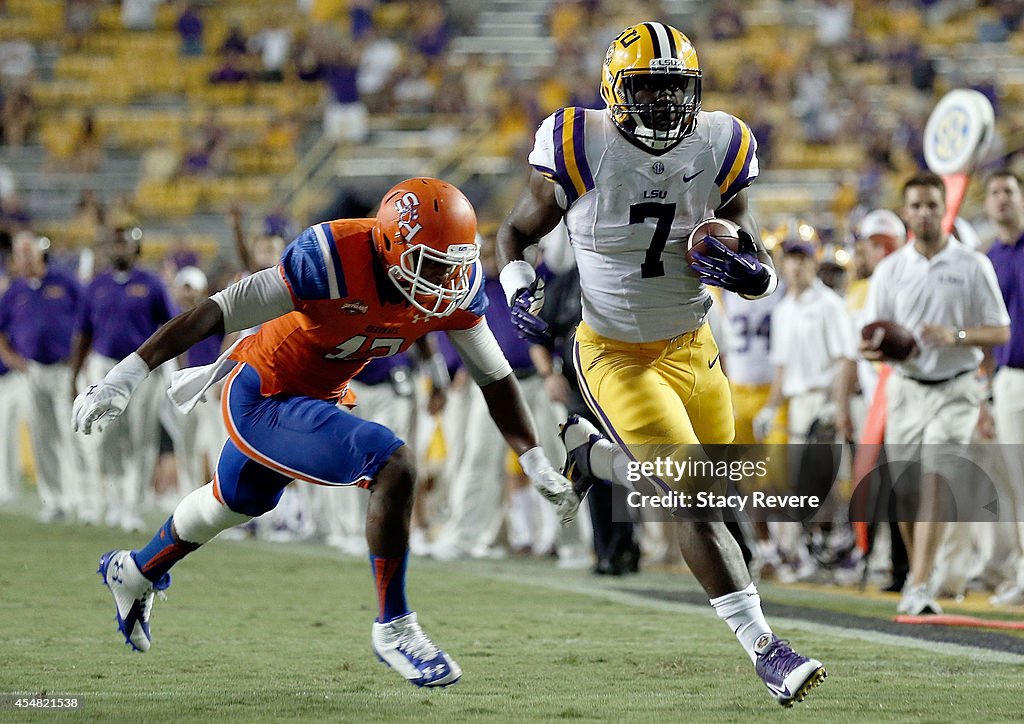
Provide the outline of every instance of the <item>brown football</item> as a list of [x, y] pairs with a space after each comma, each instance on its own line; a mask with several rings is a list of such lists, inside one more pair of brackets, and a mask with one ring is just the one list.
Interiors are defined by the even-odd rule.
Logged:
[[720, 219], [710, 218], [699, 223], [690, 234], [686, 254], [687, 265], [692, 265], [694, 260], [692, 256], [693, 251], [698, 251], [702, 254], [712, 256], [717, 252], [708, 244], [706, 237], [713, 236], [733, 251], [739, 251], [738, 227], [732, 222]]
[[889, 320], [878, 320], [863, 327], [861, 334], [862, 338], [870, 348], [880, 351], [886, 358], [895, 361], [902, 361], [906, 360], [918, 352], [918, 346], [913, 334], [910, 330]]

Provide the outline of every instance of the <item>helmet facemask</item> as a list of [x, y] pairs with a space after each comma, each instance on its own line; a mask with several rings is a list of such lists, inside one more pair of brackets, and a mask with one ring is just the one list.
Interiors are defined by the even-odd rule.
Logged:
[[470, 289], [470, 277], [472, 268], [479, 256], [479, 247], [475, 244], [460, 244], [448, 246], [445, 253], [424, 244], [415, 244], [401, 253], [398, 264], [388, 267], [388, 275], [404, 298], [418, 310], [430, 316], [442, 317], [450, 315], [466, 297]]
[[615, 89], [616, 102], [609, 106], [612, 119], [621, 130], [637, 142], [653, 151], [664, 152], [675, 146], [687, 135], [693, 132], [701, 105], [701, 80], [699, 71], [669, 70], [665, 72], [653, 72], [645, 70], [627, 70], [622, 72], [612, 85]]

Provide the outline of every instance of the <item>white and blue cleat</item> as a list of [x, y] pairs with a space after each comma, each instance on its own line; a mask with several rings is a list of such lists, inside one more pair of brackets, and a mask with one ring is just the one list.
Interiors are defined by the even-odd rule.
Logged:
[[415, 611], [386, 623], [373, 622], [372, 645], [378, 658], [403, 676], [414, 685], [421, 687], [444, 687], [454, 684], [460, 679], [462, 672], [460, 666], [425, 635], [418, 623]]
[[102, 555], [97, 571], [114, 598], [117, 625], [127, 644], [135, 651], [146, 653], [151, 646], [150, 617], [154, 599], [158, 593], [163, 598], [163, 591], [167, 589], [171, 582], [170, 573], [165, 573], [155, 584], [140, 572], [129, 550], [114, 550]]

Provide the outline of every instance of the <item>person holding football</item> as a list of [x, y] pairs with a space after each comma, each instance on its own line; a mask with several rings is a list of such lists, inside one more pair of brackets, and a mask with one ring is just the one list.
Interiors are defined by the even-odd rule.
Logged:
[[[880, 261], [872, 274], [862, 319], [893, 322], [912, 332], [919, 342], [919, 353], [894, 364], [896, 371], [886, 384], [885, 452], [889, 461], [919, 460], [922, 468], [918, 507], [910, 521], [899, 523], [910, 561], [910, 571], [897, 611], [911, 615], [942, 613], [931, 584], [938, 550], [946, 530], [946, 522], [952, 522], [948, 485], [940, 474], [949, 472], [951, 459], [942, 457], [970, 443], [984, 395], [976, 375], [984, 355], [983, 350], [1006, 343], [1010, 339], [1009, 318], [990, 259], [950, 237], [941, 227], [946, 209], [946, 184], [936, 174], [924, 173], [908, 178], [903, 187], [903, 217], [913, 241]], [[861, 341], [861, 355], [872, 362], [887, 359], [879, 347], [885, 339]]]
[[[626, 28], [608, 47], [600, 86], [606, 109], [561, 108], [541, 123], [529, 161], [533, 168], [527, 187], [498, 232], [499, 252], [506, 264], [500, 276], [516, 323], [526, 338], [543, 341], [546, 329], [538, 315], [543, 303], [543, 284], [523, 257], [524, 250], [564, 220], [580, 273], [584, 318], [577, 329], [573, 359], [583, 396], [614, 442], [607, 440], [587, 421], [571, 417], [562, 431], [578, 491], [585, 492], [589, 476], [625, 483], [625, 463], [649, 450], [732, 443], [734, 422], [728, 382], [719, 363], [718, 348], [705, 320], [712, 301], [707, 284], [755, 299], [773, 293], [778, 281], [747, 205], [746, 187], [758, 176], [757, 144], [747, 124], [728, 113], [701, 111], [701, 69], [693, 45], [678, 29], [659, 22], [646, 22]], [[678, 522], [682, 553], [718, 613], [734, 631], [761, 678], [780, 703], [789, 707], [827, 676], [821, 662], [798, 654], [769, 627], [738, 545], [721, 520]], [[707, 236], [708, 253], [694, 253], [692, 266], [685, 261], [689, 233], [710, 216], [739, 224], [737, 251]]]

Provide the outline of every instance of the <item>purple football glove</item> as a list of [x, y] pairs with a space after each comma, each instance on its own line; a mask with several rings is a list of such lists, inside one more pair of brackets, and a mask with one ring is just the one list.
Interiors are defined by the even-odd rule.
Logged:
[[738, 294], [749, 296], [759, 296], [767, 290], [771, 279], [770, 271], [758, 260], [756, 247], [751, 236], [745, 231], [741, 229], [738, 234], [741, 249], [735, 253], [716, 238], [711, 236], [705, 237], [705, 241], [713, 249], [713, 253], [705, 254], [695, 251], [692, 255], [694, 261], [690, 266], [701, 282], [707, 285], [716, 286]]
[[544, 298], [544, 279], [538, 276], [529, 287], [521, 290], [514, 296], [511, 308], [511, 315], [513, 323], [516, 327], [520, 337], [534, 344], [546, 345], [550, 340], [547, 323], [538, 316], [543, 306]]

